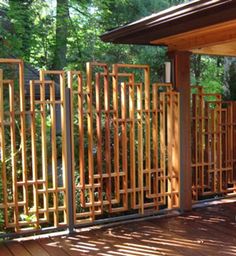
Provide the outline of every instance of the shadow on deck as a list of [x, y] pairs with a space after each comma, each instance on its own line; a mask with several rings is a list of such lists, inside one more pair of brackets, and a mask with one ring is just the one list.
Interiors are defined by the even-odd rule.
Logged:
[[170, 255], [170, 256], [185, 255], [195, 256], [196, 255], [236, 255], [236, 200], [224, 200], [219, 204], [213, 204], [206, 208], [200, 208], [181, 216], [166, 218], [152, 219], [114, 226], [87, 231], [78, 232], [73, 235], [55, 236], [37, 239], [33, 238], [27, 240], [9, 241], [0, 244], [0, 255], [9, 256], [7, 255], [27, 256], [31, 255], [38, 256], [50, 255], [54, 256], [83, 255], [101, 255], [105, 256], [112, 255], [139, 256]]

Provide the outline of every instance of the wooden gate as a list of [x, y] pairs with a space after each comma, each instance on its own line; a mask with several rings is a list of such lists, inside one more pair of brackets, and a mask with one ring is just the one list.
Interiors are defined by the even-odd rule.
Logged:
[[[41, 71], [39, 80], [30, 81], [29, 98], [25, 97], [23, 61], [17, 60], [5, 60], [1, 59], [1, 63], [15, 65], [20, 78], [13, 80], [3, 78], [3, 71], [0, 72], [0, 126], [1, 170], [2, 182], [0, 186], [0, 219], [5, 231], [25, 232], [55, 228], [73, 227], [85, 223], [93, 223], [97, 220], [125, 215], [154, 213], [167, 208], [179, 208], [179, 94], [174, 91], [171, 84], [150, 84], [150, 66], [117, 64], [110, 69], [105, 63], [87, 63], [85, 78], [80, 71], [69, 71], [66, 75], [65, 71]], [[56, 95], [56, 88], [61, 91]]]
[[221, 94], [205, 94], [202, 86], [196, 86], [192, 88], [196, 91], [192, 95], [192, 157], [193, 191], [193, 200], [195, 201], [211, 197], [228, 195], [236, 192], [236, 150], [234, 141], [236, 140], [236, 102], [231, 101], [227, 102], [222, 100]]

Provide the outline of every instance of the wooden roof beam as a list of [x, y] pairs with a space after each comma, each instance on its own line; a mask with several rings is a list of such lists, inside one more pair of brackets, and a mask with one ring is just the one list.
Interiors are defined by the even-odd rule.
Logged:
[[214, 46], [200, 48], [194, 49], [190, 52], [197, 54], [215, 55], [219, 56], [223, 56], [236, 57], [236, 40], [231, 42], [217, 45], [212, 45]]
[[163, 12], [158, 13], [132, 23], [126, 25], [120, 28], [116, 28], [101, 35], [101, 39], [106, 42], [137, 44], [150, 44], [156, 40], [161, 40], [165, 38], [178, 35], [199, 29], [208, 27], [234, 20], [236, 19], [236, 1], [228, 0], [198, 0], [169, 9]]
[[177, 35], [160, 39], [161, 40], [155, 40], [151, 42], [152, 44], [163, 45], [168, 45], [170, 51], [178, 50], [181, 51], [191, 51], [194, 49], [209, 47], [222, 44], [229, 43], [236, 40], [236, 20], [234, 20], [229, 22], [223, 23], [219, 25], [207, 27], [203, 29], [194, 30], [190, 32]]

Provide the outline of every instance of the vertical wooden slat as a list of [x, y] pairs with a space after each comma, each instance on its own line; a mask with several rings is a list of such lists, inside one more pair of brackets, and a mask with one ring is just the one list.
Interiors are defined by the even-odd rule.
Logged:
[[21, 131], [21, 136], [22, 156], [22, 161], [23, 181], [24, 182], [23, 189], [23, 195], [25, 203], [24, 206], [24, 212], [27, 216], [28, 214], [28, 208], [29, 210], [28, 203], [28, 195], [27, 176], [27, 166], [26, 147], [26, 130], [25, 115], [26, 117], [25, 110], [25, 98], [24, 79], [24, 65], [23, 61], [20, 61], [18, 66], [19, 68], [19, 82], [20, 102], [20, 111]]
[[[138, 135], [138, 153], [137, 157], [138, 163], [138, 173], [140, 190], [141, 190], [139, 194], [140, 213], [143, 214], [144, 212], [144, 192], [143, 183], [144, 185], [143, 178], [143, 131], [142, 108], [142, 84], [138, 84], [140, 85], [137, 85], [137, 111]], [[148, 184], [151, 185], [151, 183]]]
[[18, 201], [17, 181], [17, 176], [16, 157], [16, 138], [15, 119], [15, 102], [14, 97], [15, 99], [14, 88], [14, 81], [11, 81], [9, 84], [9, 93], [10, 113], [10, 123], [11, 143], [11, 153], [12, 173], [12, 180], [13, 184], [12, 185], [13, 189], [13, 193], [14, 197], [13, 200], [15, 205], [14, 212], [14, 221], [16, 226], [15, 228], [16, 232], [18, 232], [19, 226], [19, 220]]
[[67, 193], [68, 194], [68, 167], [68, 158], [67, 153], [69, 145], [68, 146], [67, 135], [67, 129], [70, 128], [66, 125], [67, 119], [66, 107], [67, 101], [66, 103], [65, 84], [65, 73], [66, 72], [62, 71], [59, 73], [60, 79], [60, 95], [62, 103], [61, 104], [61, 117], [62, 137], [62, 160], [63, 174], [62, 172], [63, 180], [63, 186], [65, 190], [64, 204], [65, 208], [64, 213], [64, 220], [65, 224], [69, 224], [68, 203], [69, 205]]
[[[70, 137], [71, 145], [71, 171], [72, 197], [69, 203], [73, 205], [69, 207], [73, 208], [73, 223], [69, 223], [69, 231], [73, 231], [74, 225], [77, 221], [77, 208], [81, 206], [85, 207], [85, 194], [84, 187], [85, 183], [84, 178], [84, 145], [83, 141], [84, 137], [83, 132], [83, 92], [82, 75], [80, 71], [68, 71], [68, 87], [70, 95], [69, 94], [70, 100], [70, 118], [70, 129], [71, 139]], [[79, 140], [79, 150], [78, 159], [75, 158], [75, 154], [76, 150], [78, 150], [75, 146], [75, 140]], [[75, 131], [75, 126], [74, 121], [78, 118], [78, 127], [79, 133], [77, 137], [75, 137], [76, 132]], [[81, 191], [80, 195], [80, 200], [78, 203], [77, 195], [78, 191], [77, 190]], [[75, 163], [78, 163], [79, 170], [78, 171], [74, 168], [78, 165]], [[77, 108], [73, 107], [75, 102], [78, 104]], [[76, 178], [79, 175], [80, 178], [79, 183]], [[84, 186], [81, 189], [81, 184]], [[78, 184], [75, 183], [78, 182]], [[72, 222], [72, 220], [69, 221]]]
[[206, 141], [206, 137], [207, 139], [209, 135], [204, 132], [205, 122], [205, 121], [208, 116], [208, 107], [204, 108], [204, 99], [202, 89], [198, 89], [200, 90], [199, 100], [200, 102], [199, 115], [199, 123], [200, 121], [199, 130], [199, 144], [196, 146], [198, 146], [199, 164], [199, 170], [200, 174], [199, 175], [200, 185], [202, 189], [202, 195], [204, 192], [204, 188], [205, 182], [204, 175], [205, 177], [204, 168], [204, 161], [205, 163], [204, 154], [205, 154], [204, 147]]
[[100, 82], [100, 78], [101, 78], [99, 73], [97, 73], [96, 76], [95, 95], [96, 93], [96, 126], [97, 146], [97, 170], [99, 177], [99, 181], [100, 185], [98, 189], [99, 198], [100, 204], [100, 208], [101, 214], [103, 211], [103, 192], [102, 190], [103, 186], [102, 167], [102, 160], [103, 162], [102, 155], [102, 123], [101, 108], [100, 91], [101, 93]]
[[179, 207], [179, 198], [180, 184], [179, 180], [180, 176], [180, 123], [179, 119], [180, 113], [179, 94], [174, 92], [173, 92], [169, 95], [171, 95], [173, 107], [173, 115], [172, 119], [173, 127], [172, 134], [173, 132], [173, 145], [172, 150], [173, 150], [172, 154], [173, 158], [172, 161], [172, 165], [174, 177], [173, 183], [174, 197], [174, 207]]
[[87, 98], [88, 110], [87, 114], [88, 126], [88, 160], [89, 180], [89, 185], [91, 186], [89, 189], [89, 198], [91, 206], [91, 219], [94, 220], [94, 209], [95, 211], [94, 204], [94, 176], [93, 178], [94, 170], [93, 150], [93, 111], [92, 92], [92, 68], [91, 63], [87, 63], [86, 67], [87, 77]]
[[3, 195], [4, 215], [5, 223], [9, 222], [8, 221], [7, 201], [8, 196], [7, 195], [7, 181], [6, 170], [6, 166], [5, 161], [6, 163], [5, 146], [5, 138], [4, 119], [4, 107], [3, 82], [3, 71], [4, 70], [0, 69], [0, 145], [1, 169], [1, 173], [2, 183]]
[[78, 78], [77, 83], [78, 89], [77, 87], [78, 93], [78, 116], [79, 136], [79, 166], [80, 172], [79, 170], [80, 175], [81, 191], [81, 193], [80, 198], [82, 207], [83, 206], [85, 206], [85, 161], [84, 142], [84, 110], [83, 112], [84, 104], [84, 98], [83, 87], [82, 78], [81, 74]]
[[233, 151], [234, 139], [233, 135], [234, 127], [234, 121], [233, 117], [234, 109], [234, 102], [231, 102], [228, 115], [228, 119], [226, 120], [227, 124], [227, 138], [226, 145], [230, 145], [228, 149], [228, 164], [230, 165], [231, 169], [229, 176], [229, 182], [233, 182], [233, 178], [234, 162], [234, 156]]
[[124, 208], [127, 209], [128, 209], [128, 164], [127, 153], [128, 155], [127, 148], [127, 124], [126, 117], [127, 107], [126, 97], [127, 89], [127, 85], [126, 83], [122, 83], [121, 86], [121, 108], [122, 128], [122, 172], [124, 172], [124, 185], [123, 183], [124, 189]]
[[57, 166], [58, 168], [57, 161], [57, 149], [56, 140], [57, 142], [56, 133], [56, 112], [55, 93], [55, 84], [53, 80], [52, 83], [48, 86], [50, 86], [50, 106], [51, 126], [51, 135], [52, 159], [52, 172], [53, 192], [53, 198], [54, 218], [54, 226], [57, 227], [59, 222], [58, 217], [58, 175]]
[[74, 105], [73, 103], [75, 99], [74, 99], [73, 80], [74, 75], [78, 76], [78, 80], [80, 76], [80, 72], [78, 72], [68, 71], [67, 74], [68, 83], [68, 87], [70, 90], [70, 100], [71, 104], [70, 109], [70, 121], [71, 127], [70, 125], [71, 133], [71, 160], [72, 166], [71, 164], [72, 171], [71, 169], [72, 175], [72, 183], [73, 189], [72, 187], [73, 198], [73, 202], [72, 202], [74, 205], [73, 210], [73, 214], [74, 218], [73, 220], [75, 224], [76, 222], [76, 208], [77, 204], [76, 199], [76, 193], [75, 174], [75, 147], [74, 124], [74, 116], [78, 113], [74, 112]]
[[[159, 151], [158, 142], [158, 135], [159, 131], [158, 122], [158, 110], [159, 112], [158, 105], [158, 86], [157, 84], [153, 84], [152, 96], [153, 98], [152, 108], [153, 112], [152, 120], [153, 126], [153, 167], [155, 171], [155, 175], [153, 179], [153, 192], [152, 196], [158, 197], [157, 196], [157, 195], [159, 188], [158, 178], [159, 176], [159, 154], [158, 149]], [[158, 205], [158, 201], [156, 201], [157, 207]]]
[[219, 191], [222, 192], [223, 190], [223, 174], [222, 167], [223, 169], [222, 162], [222, 147], [223, 149], [222, 140], [222, 112], [221, 103], [219, 103], [220, 99], [216, 104], [217, 104], [217, 149], [218, 167], [218, 178], [220, 178], [219, 187]]
[[192, 163], [193, 181], [193, 199], [196, 200], [197, 200], [198, 196], [198, 184], [197, 165], [198, 161], [197, 146], [197, 134], [198, 136], [197, 129], [197, 117], [196, 113], [197, 107], [197, 99], [196, 94], [193, 94], [192, 97], [192, 115], [193, 121], [192, 119], [193, 124], [192, 129]]
[[168, 178], [167, 182], [168, 186], [168, 208], [172, 209], [173, 205], [173, 162], [172, 164], [173, 157], [172, 150], [174, 138], [173, 135], [172, 118], [173, 120], [173, 104], [171, 98], [169, 94], [163, 94], [166, 96], [164, 96], [167, 102], [167, 146], [168, 172]]
[[147, 177], [147, 185], [149, 188], [148, 194], [152, 193], [151, 192], [151, 157], [150, 155], [151, 151], [150, 140], [151, 136], [150, 131], [150, 68], [148, 67], [147, 66], [144, 70], [144, 86], [145, 96], [144, 94], [145, 100], [145, 124], [145, 166], [146, 164], [145, 168], [148, 174]]
[[212, 135], [213, 147], [212, 145], [213, 155], [214, 168], [213, 171], [213, 184], [211, 184], [213, 191], [215, 194], [217, 191], [217, 181], [216, 183], [217, 177], [217, 145], [216, 127], [215, 119], [216, 115], [216, 109], [212, 109], [214, 110], [211, 110], [211, 126], [213, 133], [212, 131]]
[[41, 144], [42, 156], [42, 165], [43, 185], [43, 190], [44, 190], [43, 194], [44, 214], [44, 215], [48, 222], [49, 219], [48, 202], [48, 175], [47, 152], [47, 144], [46, 123], [46, 113], [45, 94], [45, 83], [44, 72], [42, 69], [40, 72], [40, 81], [41, 79], [40, 88], [40, 107], [41, 127], [41, 138], [42, 146]]
[[[130, 128], [130, 139], [129, 137], [130, 145], [130, 169], [131, 177], [132, 195], [132, 207], [135, 208], [137, 203], [136, 200], [136, 192], [139, 188], [141, 192], [141, 186], [143, 186], [143, 184], [138, 183], [137, 185], [136, 182], [136, 165], [135, 142], [135, 113], [134, 90], [134, 82], [132, 77], [132, 81], [129, 81], [129, 108]], [[139, 208], [141, 206], [140, 204]], [[137, 186], [138, 184], [138, 188]]]
[[[212, 152], [212, 141], [211, 132], [212, 130], [210, 126], [211, 124], [210, 119], [210, 115], [209, 106], [206, 101], [201, 104], [204, 109], [204, 115], [205, 121], [204, 119], [205, 126], [204, 126], [206, 133], [205, 139], [206, 141], [206, 161], [208, 165], [208, 168], [213, 168], [212, 165], [213, 165]], [[202, 172], [201, 179], [200, 187], [201, 195], [204, 195], [205, 185], [208, 186], [208, 173]], [[206, 176], [207, 178], [207, 179], [205, 178]]]
[[[166, 195], [167, 187], [168, 177], [168, 172], [166, 160], [167, 153], [166, 130], [166, 100], [165, 95], [164, 93], [160, 93], [160, 136], [160, 160], [161, 164], [160, 164], [162, 172], [163, 172], [163, 176], [161, 190], [163, 195]], [[164, 202], [166, 205], [166, 196], [164, 198]]]
[[[116, 175], [115, 180], [115, 196], [118, 203], [120, 202], [120, 188], [119, 165], [120, 165], [119, 160], [119, 124], [118, 120], [119, 116], [118, 103], [118, 80], [114, 78], [113, 81], [113, 113], [114, 133], [114, 171]], [[108, 70], [106, 66], [105, 72], [106, 76], [105, 75], [107, 85], [109, 86], [108, 81]], [[113, 68], [114, 71], [117, 71], [116, 68]]]
[[32, 170], [33, 174], [32, 176], [34, 183], [33, 189], [34, 201], [35, 212], [36, 220], [36, 227], [38, 228], [40, 227], [39, 220], [39, 213], [38, 194], [38, 177], [37, 158], [37, 152], [36, 133], [37, 135], [36, 129], [36, 125], [35, 106], [35, 85], [34, 81], [30, 81], [30, 102], [31, 122], [31, 138], [32, 158]]
[[[233, 148], [233, 159], [234, 157], [233, 164], [233, 168], [234, 172], [233, 172], [234, 188], [234, 192], [236, 192], [236, 170], [235, 172], [236, 168], [235, 169], [236, 165], [236, 143], [234, 143]], [[233, 105], [233, 114], [232, 116], [234, 127], [233, 126], [232, 138], [234, 142], [236, 139], [236, 102], [234, 102]]]

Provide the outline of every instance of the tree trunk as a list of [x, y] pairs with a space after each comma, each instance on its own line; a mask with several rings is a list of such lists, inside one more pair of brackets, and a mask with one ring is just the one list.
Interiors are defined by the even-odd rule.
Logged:
[[236, 59], [231, 57], [225, 57], [224, 60], [224, 83], [223, 87], [224, 93], [224, 98], [228, 100], [235, 100], [236, 98]]
[[201, 75], [202, 71], [201, 62], [201, 55], [193, 55], [192, 58], [192, 69], [195, 80], [195, 84], [198, 85], [200, 85]]
[[53, 68], [54, 69], [60, 70], [64, 68], [66, 66], [67, 62], [66, 58], [67, 52], [67, 43], [68, 31], [69, 11], [69, 7], [68, 0], [57, 0], [57, 4], [56, 25], [56, 41], [54, 53]]

